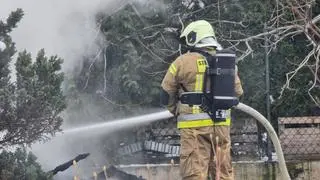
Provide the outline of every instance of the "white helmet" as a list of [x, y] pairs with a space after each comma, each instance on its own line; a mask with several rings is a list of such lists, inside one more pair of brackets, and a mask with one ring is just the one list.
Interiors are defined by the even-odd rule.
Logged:
[[192, 46], [200, 48], [205, 47], [216, 47], [217, 51], [222, 49], [221, 45], [217, 42], [214, 30], [210, 23], [204, 20], [199, 20], [191, 23], [183, 30], [180, 36], [180, 38], [184, 38], [188, 46]]

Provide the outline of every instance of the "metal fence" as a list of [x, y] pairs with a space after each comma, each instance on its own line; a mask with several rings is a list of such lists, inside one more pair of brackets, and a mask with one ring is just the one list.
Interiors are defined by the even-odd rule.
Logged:
[[[168, 120], [151, 124], [139, 128], [130, 134], [136, 137], [134, 141], [129, 141], [119, 144], [116, 148], [116, 152], [113, 157], [121, 164], [130, 164], [135, 163], [139, 164], [148, 163], [169, 163], [173, 159], [177, 164], [179, 161], [179, 155], [180, 149], [179, 138], [180, 140], [179, 131], [176, 127], [176, 122], [173, 118]], [[276, 128], [279, 137], [286, 161], [293, 161], [320, 160], [320, 116], [310, 116], [308, 117], [289, 117], [279, 118]], [[271, 161], [276, 160], [274, 149], [271, 142], [268, 137], [265, 129], [252, 118], [246, 115], [237, 112], [232, 119], [231, 135], [232, 149], [232, 157], [234, 162], [245, 161]]]
[[311, 116], [309, 117], [291, 117], [279, 118], [278, 122], [279, 136], [283, 150], [286, 160], [290, 161], [313, 160], [320, 160], [320, 116]]
[[[173, 160], [177, 163], [179, 162], [179, 155], [180, 149], [179, 138], [180, 140], [179, 131], [176, 127], [176, 122], [173, 118], [168, 120], [154, 123], [138, 128], [133, 132], [131, 132], [131, 136], [130, 140], [124, 143], [115, 143], [115, 152], [113, 156], [117, 163], [124, 164], [169, 163]], [[279, 118], [278, 123], [278, 133], [285, 157], [287, 161], [320, 160], [320, 117], [291, 117], [287, 118]], [[237, 113], [232, 119], [231, 136], [233, 162], [246, 161], [272, 161], [276, 159], [273, 147], [264, 128], [260, 125], [252, 117]]]
[[[177, 164], [179, 161], [179, 155], [180, 149], [179, 140], [180, 138], [179, 131], [176, 127], [176, 122], [173, 118], [168, 120], [151, 124], [137, 129], [134, 133], [136, 136], [136, 140], [123, 143], [116, 148], [116, 152], [114, 158], [116, 158], [119, 164], [124, 164], [165, 163], [170, 163], [173, 159]], [[267, 160], [268, 154], [271, 151], [268, 145], [268, 139], [264, 129], [259, 126], [255, 120], [250, 117], [243, 115], [238, 116], [234, 115], [232, 119], [231, 137], [232, 143], [232, 151], [233, 161], [250, 161]]]

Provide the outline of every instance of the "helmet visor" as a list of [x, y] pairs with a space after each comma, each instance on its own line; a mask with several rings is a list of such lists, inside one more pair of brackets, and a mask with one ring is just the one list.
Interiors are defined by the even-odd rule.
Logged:
[[194, 46], [199, 48], [206, 47], [214, 47], [218, 50], [222, 50], [223, 49], [221, 45], [217, 42], [215, 38], [211, 37], [206, 37], [208, 38], [205, 38], [199, 41], [199, 42]]

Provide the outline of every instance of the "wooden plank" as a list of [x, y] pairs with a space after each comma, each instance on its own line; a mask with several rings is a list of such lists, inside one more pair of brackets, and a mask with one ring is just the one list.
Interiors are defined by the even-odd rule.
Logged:
[[243, 144], [238, 145], [234, 145], [234, 144], [233, 142], [232, 148], [232, 152], [235, 154], [242, 152], [245, 152], [256, 153], [258, 148], [258, 145], [253, 143]]
[[311, 160], [313, 161], [320, 160], [320, 154], [312, 154], [304, 155], [288, 154], [283, 155], [285, 156], [286, 161], [290, 161], [305, 160]]
[[287, 148], [288, 149], [284, 149], [283, 152], [283, 153], [287, 155], [289, 154], [294, 155], [292, 154], [299, 155], [318, 154], [320, 155], [320, 151], [318, 150], [310, 149], [312, 148], [306, 149], [294, 149], [296, 148], [291, 149]]
[[307, 128], [286, 128], [281, 130], [279, 134], [281, 135], [279, 136], [286, 136], [290, 138], [291, 136], [300, 135], [317, 135], [320, 139], [320, 129], [318, 128], [311, 127]]
[[305, 116], [303, 117], [286, 117], [278, 118], [278, 124], [305, 124], [303, 123], [310, 124], [314, 124], [312, 123], [319, 124], [320, 122], [320, 117], [318, 116]]
[[176, 128], [159, 128], [155, 129], [151, 129], [154, 136], [168, 136], [173, 135], [171, 136], [177, 135], [179, 134], [179, 130]]
[[246, 125], [242, 126], [236, 126], [232, 127], [230, 132], [231, 134], [238, 133], [250, 133], [257, 132], [257, 130], [258, 130], [256, 125], [254, 124], [250, 124], [252, 125], [244, 126]]
[[235, 135], [231, 136], [231, 141], [234, 142], [256, 142], [254, 143], [258, 142], [258, 135], [254, 135], [250, 134], [249, 135], [245, 134], [241, 135]]
[[255, 120], [251, 118], [246, 118], [242, 119], [237, 119], [233, 121], [232, 122], [231, 130], [230, 132], [231, 134], [238, 133], [249, 133], [256, 132], [258, 131], [257, 124]]
[[314, 144], [320, 143], [320, 135], [318, 134], [299, 134], [287, 136], [285, 134], [281, 134], [279, 137], [280, 140], [283, 144], [286, 141], [294, 143], [297, 145], [295, 142], [301, 141], [304, 142], [310, 142]]
[[319, 142], [316, 142], [318, 143], [312, 141], [312, 140], [301, 139], [291, 140], [285, 139], [287, 140], [279, 140], [281, 141], [281, 145], [285, 146], [300, 147], [312, 146], [316, 146], [320, 147], [319, 144]]
[[[308, 150], [312, 151], [316, 152], [314, 151], [320, 152], [320, 147], [315, 145], [302, 145], [304, 144], [296, 145], [288, 144], [284, 144], [282, 145], [283, 149], [287, 150], [285, 149], [288, 149], [290, 151], [296, 152], [300, 151], [300, 149], [303, 151]], [[298, 150], [295, 150], [296, 149]]]

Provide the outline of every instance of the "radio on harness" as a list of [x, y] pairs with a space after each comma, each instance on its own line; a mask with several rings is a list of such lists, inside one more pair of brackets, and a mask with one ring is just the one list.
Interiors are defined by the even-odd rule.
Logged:
[[209, 54], [201, 51], [197, 51], [205, 57], [208, 63], [204, 76], [202, 93], [196, 92], [185, 92], [181, 94], [180, 99], [182, 104], [196, 105], [200, 105], [201, 109], [205, 112], [215, 121], [225, 121], [227, 114], [227, 110], [239, 103], [238, 99], [235, 93], [235, 62], [236, 56], [234, 52], [227, 50], [223, 50], [217, 52], [215, 56]]

